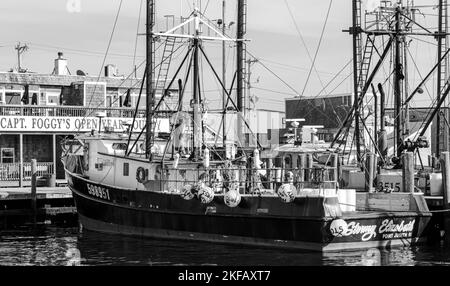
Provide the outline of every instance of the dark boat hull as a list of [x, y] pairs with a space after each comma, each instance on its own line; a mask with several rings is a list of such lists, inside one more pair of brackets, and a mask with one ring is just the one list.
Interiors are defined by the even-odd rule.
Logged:
[[338, 217], [333, 214], [334, 198], [314, 197], [297, 198], [294, 202], [287, 204], [275, 197], [243, 196], [240, 205], [235, 208], [230, 208], [225, 205], [221, 196], [216, 196], [211, 204], [203, 204], [198, 200], [194, 199], [187, 201], [182, 199], [179, 195], [146, 191], [126, 190], [98, 184], [69, 173], [69, 185], [72, 190], [80, 221], [84, 228], [95, 231], [147, 237], [187, 239], [215, 242], [304, 249], [319, 251], [339, 251], [339, 250], [414, 244], [423, 240], [424, 231], [430, 219], [429, 213], [406, 212], [399, 213], [387, 212], [354, 213], [342, 214]]

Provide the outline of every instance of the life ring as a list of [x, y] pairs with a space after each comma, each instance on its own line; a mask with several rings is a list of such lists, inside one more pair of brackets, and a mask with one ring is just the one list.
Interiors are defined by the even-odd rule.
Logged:
[[136, 178], [139, 183], [145, 183], [143, 182], [147, 181], [147, 177], [145, 169], [142, 167], [138, 167], [136, 173]]

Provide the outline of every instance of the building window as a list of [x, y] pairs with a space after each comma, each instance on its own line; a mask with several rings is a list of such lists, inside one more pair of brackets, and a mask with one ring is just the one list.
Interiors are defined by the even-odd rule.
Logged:
[[129, 163], [124, 163], [123, 166], [123, 175], [125, 176], [129, 176]]
[[0, 162], [3, 163], [14, 163], [15, 159], [14, 154], [14, 148], [1, 148], [0, 153]]
[[5, 95], [5, 103], [9, 105], [21, 105], [21, 103], [22, 93], [18, 92], [6, 92]]

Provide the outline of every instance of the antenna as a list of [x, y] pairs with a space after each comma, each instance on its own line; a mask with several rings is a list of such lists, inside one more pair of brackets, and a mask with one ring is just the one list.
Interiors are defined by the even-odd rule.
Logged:
[[18, 62], [18, 72], [24, 72], [27, 70], [22, 70], [21, 65], [21, 58], [22, 54], [28, 50], [28, 46], [25, 44], [23, 45], [22, 46], [20, 42], [15, 46], [15, 50], [17, 50]]

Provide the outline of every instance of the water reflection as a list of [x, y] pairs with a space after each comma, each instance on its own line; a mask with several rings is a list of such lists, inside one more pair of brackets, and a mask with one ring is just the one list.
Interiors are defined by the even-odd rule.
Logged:
[[362, 266], [421, 265], [450, 265], [450, 250], [442, 246], [426, 246], [393, 248], [389, 250], [373, 248], [365, 250], [323, 254], [314, 252], [273, 249], [186, 241], [155, 239], [145, 239], [85, 231], [79, 233], [77, 228], [55, 228], [47, 227], [40, 230], [17, 230], [0, 232], [0, 265], [171, 265], [214, 265], [237, 266], [256, 265], [285, 266], [309, 266], [332, 265]]
[[66, 259], [65, 254], [69, 248], [76, 248], [77, 238], [74, 234], [76, 229], [51, 228], [49, 229], [41, 229], [35, 230], [29, 229], [25, 229], [10, 231], [2, 231], [0, 234], [0, 265], [17, 266], [38, 265], [65, 265]]

